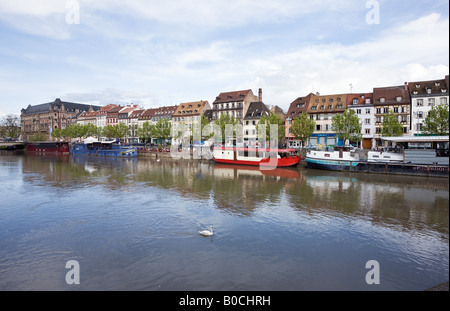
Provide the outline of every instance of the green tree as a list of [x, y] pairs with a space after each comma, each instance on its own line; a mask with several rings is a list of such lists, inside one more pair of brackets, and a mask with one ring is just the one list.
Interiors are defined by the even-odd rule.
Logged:
[[121, 122], [116, 125], [115, 124], [116, 130], [116, 134], [117, 134], [116, 138], [118, 138], [122, 139], [127, 138], [129, 129], [128, 130], [128, 126], [124, 123]]
[[290, 133], [293, 134], [296, 139], [300, 139], [302, 141], [303, 145], [303, 146], [307, 145], [307, 142], [310, 136], [314, 133], [316, 124], [309, 116], [308, 114], [304, 114], [302, 113], [299, 118], [294, 118], [294, 119], [290, 128]]
[[363, 136], [361, 132], [362, 128], [359, 118], [354, 109], [347, 109], [341, 114], [336, 115], [332, 119], [332, 129], [337, 135], [341, 139], [345, 142], [348, 139], [350, 142], [355, 143], [361, 141]]
[[87, 123], [89, 124], [84, 125], [85, 129], [85, 135], [88, 136], [97, 136], [99, 131], [98, 130], [97, 126], [91, 123]]
[[104, 136], [110, 140], [111, 139], [116, 138], [118, 137], [117, 128], [116, 126], [108, 125], [107, 125], [103, 128], [102, 132], [103, 136]]
[[64, 136], [61, 135], [63, 135], [63, 131], [59, 128], [55, 128], [52, 132], [51, 134], [53, 138], [57, 138], [58, 139]]
[[258, 134], [258, 139], [259, 137], [261, 129], [262, 131], [261, 125], [265, 125], [265, 129], [264, 138], [266, 141], [270, 141], [270, 139], [274, 139], [275, 138], [270, 136], [271, 129], [271, 125], [276, 125], [277, 127], [277, 134], [278, 144], [280, 144], [284, 141], [285, 137], [285, 123], [281, 118], [280, 116], [272, 112], [271, 112], [267, 115], [263, 115], [256, 126], [256, 130]]
[[390, 110], [389, 114], [385, 115], [383, 119], [383, 123], [381, 129], [381, 135], [387, 137], [402, 136], [403, 134], [403, 127], [392, 110], [391, 112]]
[[422, 132], [426, 134], [435, 135], [444, 135], [444, 134], [448, 135], [449, 131], [449, 103], [438, 105], [433, 107], [425, 119], [424, 124], [422, 128]]
[[[219, 119], [218, 119], [214, 122], [220, 129], [222, 137], [221, 138], [222, 142], [225, 142], [226, 134], [235, 136], [237, 136], [243, 133], [237, 133], [236, 131], [236, 127], [239, 123], [239, 119], [234, 118], [236, 117], [231, 116], [227, 113], [222, 113]], [[234, 128], [232, 133], [226, 133], [226, 131], [227, 125]]]
[[159, 139], [157, 140], [165, 140], [171, 138], [171, 129], [172, 125], [168, 119], [159, 119], [154, 126], [154, 131], [153, 136], [157, 138]]
[[149, 123], [149, 121], [145, 121], [147, 122], [144, 122], [141, 128], [139, 128], [137, 132], [138, 134], [139, 139], [145, 142], [146, 142], [151, 139], [154, 131], [154, 126]]

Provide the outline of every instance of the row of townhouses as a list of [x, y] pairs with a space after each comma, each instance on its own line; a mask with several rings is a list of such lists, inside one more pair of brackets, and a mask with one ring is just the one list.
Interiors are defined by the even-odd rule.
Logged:
[[[420, 135], [423, 123], [432, 106], [449, 103], [449, 75], [443, 79], [427, 81], [410, 82], [400, 86], [378, 87], [369, 93], [354, 93], [327, 95], [312, 93], [294, 100], [286, 113], [279, 107], [264, 104], [262, 97], [262, 89], [255, 95], [251, 89], [220, 93], [211, 104], [207, 101], [188, 102], [173, 106], [145, 109], [136, 105], [123, 106], [112, 104], [103, 107], [76, 103], [64, 102], [57, 98], [54, 102], [33, 106], [29, 106], [21, 111], [21, 124], [22, 136], [25, 140], [38, 132], [49, 134], [56, 128], [64, 129], [74, 123], [85, 124], [90, 123], [98, 127], [123, 123], [129, 128], [127, 143], [139, 143], [138, 130], [146, 122], [154, 124], [161, 119], [168, 119], [174, 128], [181, 124], [190, 128], [204, 114], [211, 123], [220, 118], [222, 114], [227, 114], [239, 120], [242, 125], [244, 144], [251, 145], [257, 140], [256, 127], [261, 117], [272, 112], [278, 114], [285, 122], [287, 144], [291, 147], [300, 147], [300, 142], [290, 132], [291, 122], [305, 112], [315, 121], [316, 127], [314, 134], [309, 138], [308, 145], [335, 145], [340, 142], [332, 129], [332, 118], [348, 109], [353, 109], [359, 117], [362, 125], [363, 140], [359, 143], [362, 148], [369, 149], [381, 144], [380, 135], [384, 116], [392, 110], [403, 127], [404, 135]], [[178, 143], [177, 138], [173, 138], [172, 143]]]

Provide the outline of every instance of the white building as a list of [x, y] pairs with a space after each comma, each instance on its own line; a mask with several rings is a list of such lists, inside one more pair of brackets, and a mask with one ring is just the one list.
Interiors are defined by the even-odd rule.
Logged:
[[411, 96], [411, 135], [418, 135], [422, 133], [422, 128], [426, 117], [427, 117], [433, 106], [448, 103], [449, 101], [449, 76], [447, 75], [445, 79], [415, 82], [410, 82], [408, 85]]
[[373, 104], [373, 93], [366, 93], [362, 94], [348, 94], [348, 109], [354, 110], [359, 118], [362, 129], [363, 138], [359, 145], [364, 149], [372, 149], [375, 145], [374, 137], [375, 131], [375, 116], [374, 114], [375, 110]]

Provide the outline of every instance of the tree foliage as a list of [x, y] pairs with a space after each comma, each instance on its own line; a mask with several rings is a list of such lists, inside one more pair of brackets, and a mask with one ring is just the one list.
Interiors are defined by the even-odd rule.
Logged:
[[355, 143], [361, 140], [363, 136], [361, 132], [362, 128], [359, 118], [354, 109], [347, 109], [341, 114], [334, 116], [332, 120], [332, 130], [335, 131], [338, 137], [345, 141], [347, 139], [351, 142]]
[[[236, 131], [236, 127], [239, 123], [239, 119], [234, 118], [236, 117], [231, 116], [227, 113], [223, 113], [219, 116], [221, 117], [215, 121], [215, 124], [220, 128], [222, 141], [225, 142], [225, 136], [226, 134], [235, 136], [234, 135], [236, 134], [236, 136], [241, 134]], [[226, 133], [226, 129], [228, 125], [228, 127], [233, 127], [233, 133]]]
[[314, 132], [315, 130], [316, 123], [311, 119], [310, 118], [308, 114], [304, 114], [302, 113], [299, 118], [294, 118], [292, 124], [290, 128], [290, 133], [297, 139], [301, 140], [303, 143], [303, 145], [306, 145], [309, 138]]
[[401, 125], [393, 111], [390, 111], [389, 114], [385, 115], [383, 119], [383, 123], [381, 128], [381, 132], [382, 136], [389, 137], [402, 136], [403, 134], [403, 126]]
[[449, 131], [449, 103], [434, 106], [425, 119], [424, 124], [422, 128], [422, 131], [427, 134], [444, 135], [444, 134], [448, 135]]
[[275, 138], [270, 136], [271, 129], [271, 125], [276, 125], [277, 131], [277, 138], [279, 142], [283, 141], [285, 138], [285, 123], [281, 118], [280, 116], [270, 111], [269, 115], [263, 115], [256, 126], [256, 130], [258, 134], [258, 138], [259, 137], [261, 128], [261, 125], [265, 125], [265, 140], [268, 141], [271, 139], [273, 140]]

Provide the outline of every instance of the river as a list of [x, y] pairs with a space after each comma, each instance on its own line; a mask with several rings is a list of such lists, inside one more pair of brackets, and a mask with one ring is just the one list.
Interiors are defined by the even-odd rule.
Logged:
[[[45, 157], [0, 151], [0, 290], [128, 290], [193, 291], [214, 290], [225, 291], [360, 290], [364, 291], [391, 290], [424, 290], [449, 280], [449, 180], [444, 178], [373, 175], [322, 171], [302, 168], [261, 171], [243, 166], [218, 165], [209, 161], [180, 160], [147, 158], [125, 159], [65, 156], [61, 157]], [[198, 232], [211, 226], [215, 228], [213, 237], [203, 237]], [[70, 284], [66, 276], [76, 273], [79, 284]], [[379, 276], [379, 282], [368, 282], [366, 276]], [[371, 261], [376, 261], [378, 268], [366, 264]], [[75, 260], [79, 267], [65, 265]]]

